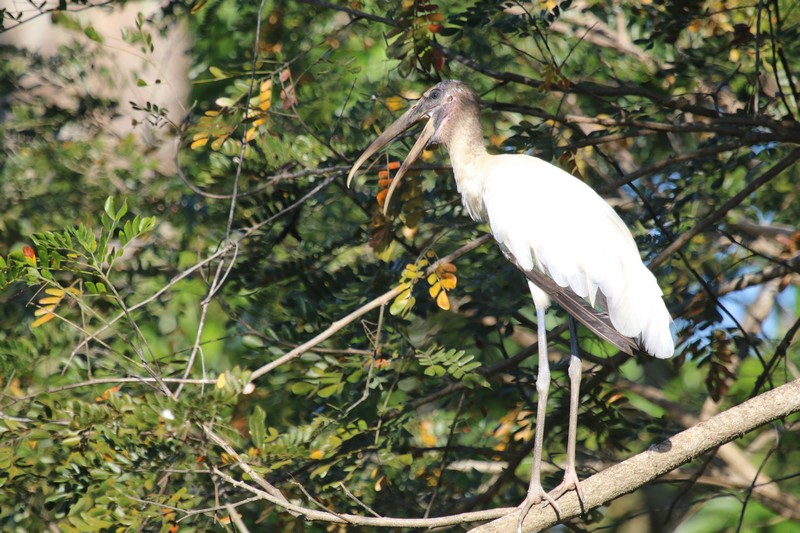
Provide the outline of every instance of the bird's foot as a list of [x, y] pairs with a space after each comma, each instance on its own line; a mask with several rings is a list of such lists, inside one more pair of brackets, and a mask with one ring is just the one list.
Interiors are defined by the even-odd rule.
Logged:
[[582, 511], [585, 509], [585, 499], [583, 491], [581, 487], [580, 481], [575, 470], [574, 466], [568, 466], [565, 472], [562, 482], [555, 488], [551, 491], [550, 496], [554, 499], [558, 499], [565, 493], [571, 490], [575, 490], [577, 494]]
[[540, 483], [532, 483], [529, 488], [526, 498], [519, 505], [520, 512], [517, 525], [517, 532], [522, 533], [522, 525], [525, 518], [532, 507], [541, 503], [545, 502], [550, 505], [558, 516], [562, 515], [560, 509], [554, 498], [553, 498], [547, 493], [544, 490]]

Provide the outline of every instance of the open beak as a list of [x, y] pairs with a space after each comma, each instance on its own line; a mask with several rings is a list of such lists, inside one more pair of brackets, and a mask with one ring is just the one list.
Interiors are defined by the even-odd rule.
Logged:
[[[414, 105], [405, 113], [385, 130], [362, 154], [355, 163], [348, 174], [347, 185], [349, 187], [353, 177], [362, 164], [370, 157], [411, 126], [428, 115], [418, 109], [418, 105]], [[384, 216], [387, 212], [389, 204], [394, 191], [409, 167], [419, 156], [435, 133], [435, 128], [433, 120], [429, 120], [419, 137], [396, 174], [388, 190], [384, 203]]]

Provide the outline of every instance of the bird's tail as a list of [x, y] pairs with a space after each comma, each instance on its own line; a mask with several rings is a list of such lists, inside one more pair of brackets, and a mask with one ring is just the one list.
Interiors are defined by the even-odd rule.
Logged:
[[668, 358], [674, 355], [674, 343], [670, 329], [671, 318], [662, 298], [662, 293], [654, 276], [643, 264], [639, 264], [625, 271], [625, 290], [621, 292], [611, 291], [606, 295], [611, 323], [621, 334], [638, 339], [644, 351], [658, 358]]

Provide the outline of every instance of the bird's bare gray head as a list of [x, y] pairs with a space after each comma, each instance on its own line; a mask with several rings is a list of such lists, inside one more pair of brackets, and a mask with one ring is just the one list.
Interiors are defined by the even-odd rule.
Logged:
[[449, 144], [456, 124], [463, 125], [460, 121], [461, 117], [477, 118], [479, 107], [478, 99], [474, 92], [465, 84], [456, 80], [447, 80], [439, 83], [429, 89], [399, 118], [386, 129], [362, 154], [350, 170], [347, 182], [348, 187], [356, 172], [367, 159], [414, 124], [424, 119], [429, 119], [419, 137], [396, 174], [389, 188], [384, 204], [384, 215], [387, 211], [392, 194], [409, 167], [419, 156], [428, 144]]

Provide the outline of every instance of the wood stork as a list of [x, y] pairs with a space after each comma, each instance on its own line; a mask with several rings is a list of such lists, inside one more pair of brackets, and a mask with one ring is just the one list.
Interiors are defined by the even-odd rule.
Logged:
[[[348, 186], [359, 167], [373, 154], [417, 121], [429, 119], [395, 177], [385, 198], [384, 213], [388, 207], [391, 196], [405, 172], [428, 144], [444, 144], [449, 154], [457, 187], [467, 212], [474, 220], [488, 222], [494, 237], [507, 257], [526, 273], [537, 315], [538, 330], [537, 419], [532, 472], [527, 496], [520, 506], [519, 527], [531, 506], [546, 500], [559, 513], [555, 500], [568, 490], [576, 490], [582, 505], [584, 500], [575, 468], [575, 446], [581, 367], [573, 324], [570, 320], [572, 353], [568, 368], [570, 383], [570, 406], [566, 468], [563, 482], [550, 494], [544, 491], [540, 479], [544, 424], [550, 376], [547, 352], [545, 314], [552, 298], [592, 329], [630, 354], [631, 337], [641, 349], [658, 358], [670, 358], [675, 350], [670, 328], [671, 319], [655, 277], [643, 264], [631, 233], [616, 212], [588, 185], [559, 168], [532, 156], [516, 154], [489, 155], [484, 145], [478, 97], [465, 83], [449, 79], [432, 87], [364, 151], [350, 170]], [[616, 330], [628, 344], [604, 333], [593, 320], [576, 302], [587, 299], [590, 306], [603, 306], [610, 319], [609, 331]]]

